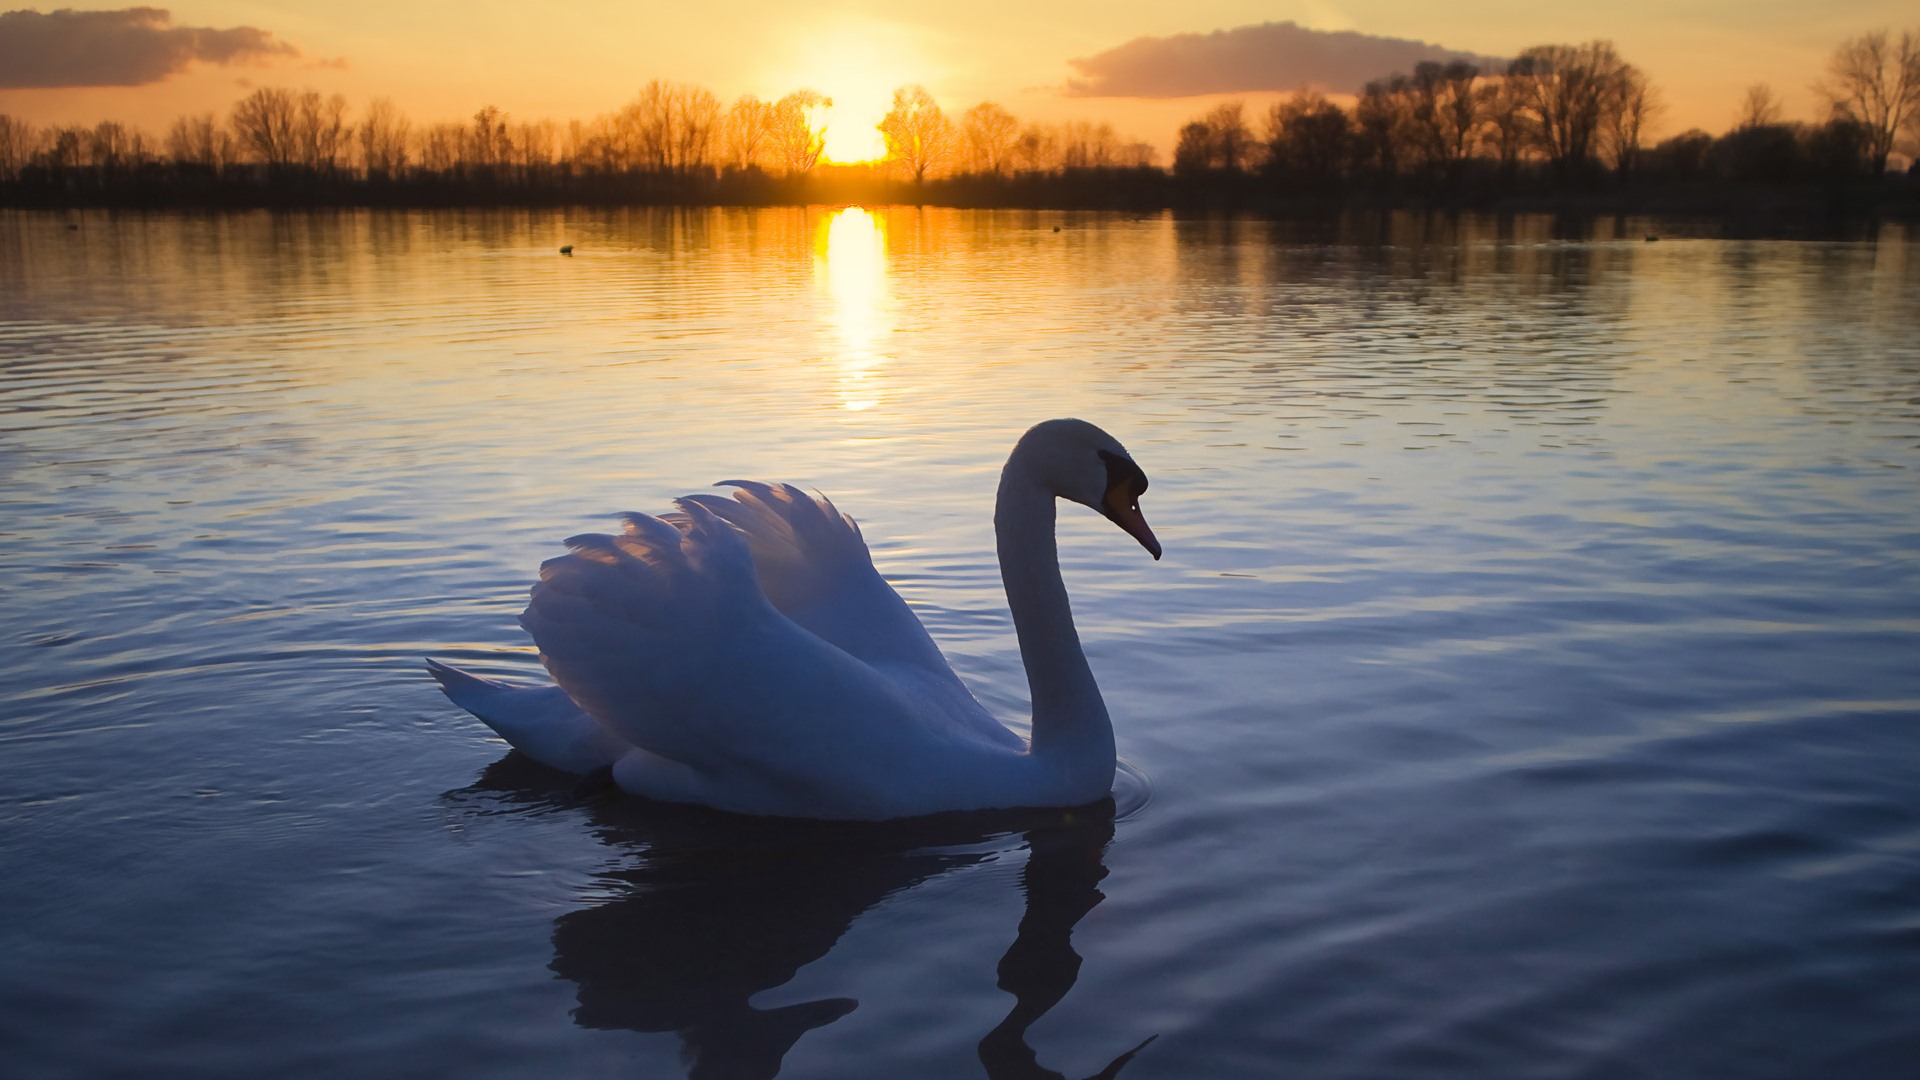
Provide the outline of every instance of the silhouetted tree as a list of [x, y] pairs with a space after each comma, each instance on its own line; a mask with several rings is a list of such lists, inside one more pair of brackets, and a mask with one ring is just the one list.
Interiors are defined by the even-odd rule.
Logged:
[[831, 105], [831, 100], [811, 89], [801, 89], [785, 95], [773, 106], [772, 143], [776, 159], [788, 174], [806, 174], [815, 168], [824, 150], [826, 129], [815, 120], [820, 110]]
[[718, 99], [705, 88], [655, 79], [645, 85], [635, 99], [616, 114], [611, 139], [615, 152], [612, 156], [622, 162], [622, 167], [637, 167], [659, 173], [689, 173], [711, 167], [713, 134], [720, 115]]
[[561, 140], [560, 157], [577, 168], [591, 166], [595, 125], [575, 118], [567, 121]]
[[293, 91], [276, 87], [261, 87], [235, 105], [231, 117], [231, 124], [240, 143], [259, 162], [272, 170], [282, 170], [297, 159], [296, 126], [299, 114], [299, 102]]
[[916, 84], [899, 88], [894, 91], [891, 109], [877, 126], [884, 139], [889, 157], [917, 184], [922, 183], [930, 170], [948, 158], [954, 139], [953, 128], [933, 97], [924, 87]]
[[1646, 75], [1628, 64], [1615, 78], [1611, 89], [1612, 99], [1606, 103], [1603, 113], [1606, 125], [1604, 132], [1605, 142], [1611, 154], [1616, 175], [1623, 179], [1630, 175], [1637, 163], [1641, 150], [1640, 141], [1646, 125], [1664, 107]]
[[424, 131], [420, 146], [420, 159], [422, 166], [430, 172], [445, 174], [453, 172], [463, 164], [462, 146], [466, 134], [464, 126], [447, 122], [440, 122], [432, 125]]
[[1353, 130], [1348, 115], [1316, 89], [1302, 89], [1272, 107], [1269, 113], [1266, 164], [1270, 174], [1283, 182], [1324, 190], [1343, 178], [1350, 158]]
[[1402, 146], [1406, 129], [1405, 76], [1394, 76], [1387, 79], [1373, 80], [1365, 85], [1356, 103], [1353, 154], [1356, 167], [1385, 180], [1398, 175], [1403, 157]]
[[31, 125], [7, 114], [0, 114], [0, 180], [9, 181], [16, 178], [29, 159], [36, 132]]
[[1211, 168], [1212, 152], [1209, 128], [1201, 120], [1194, 120], [1183, 125], [1180, 130], [1174, 156], [1173, 168], [1176, 175], [1185, 177], [1204, 174]]
[[1202, 119], [1208, 128], [1213, 162], [1219, 168], [1228, 172], [1239, 172], [1256, 163], [1257, 143], [1245, 120], [1243, 103], [1236, 101], [1222, 104], [1209, 111]]
[[1748, 86], [1745, 90], [1741, 106], [1734, 123], [1735, 130], [1780, 124], [1782, 117], [1781, 108], [1770, 86], [1765, 83], [1757, 83]]
[[1114, 164], [1117, 168], [1140, 169], [1154, 167], [1157, 163], [1158, 152], [1150, 142], [1128, 136], [1122, 139], [1116, 149]]
[[721, 111], [718, 99], [711, 91], [701, 87], [681, 86], [677, 95], [672, 164], [675, 170], [684, 173], [711, 167], [713, 160], [713, 142]]
[[1532, 125], [1524, 107], [1521, 83], [1516, 80], [1502, 77], [1486, 81], [1478, 89], [1485, 142], [1493, 151], [1502, 176], [1512, 177], [1526, 148], [1536, 140]]
[[1796, 125], [1773, 123], [1744, 125], [1713, 141], [1705, 154], [1706, 165], [1714, 176], [1724, 182], [1743, 184], [1763, 183], [1768, 184], [1789, 183], [1801, 179], [1806, 170], [1802, 144], [1802, 134]]
[[1596, 142], [1611, 122], [1610, 109], [1618, 108], [1623, 99], [1619, 86], [1634, 73], [1609, 41], [1597, 40], [1578, 45], [1545, 45], [1527, 49], [1510, 64], [1506, 78], [1515, 83], [1547, 160], [1564, 178], [1589, 169], [1595, 160]]
[[1061, 169], [1091, 169], [1115, 167], [1119, 162], [1120, 140], [1109, 123], [1074, 120], [1059, 125], [1058, 134]]
[[86, 141], [86, 164], [105, 172], [121, 171], [137, 164], [144, 155], [143, 141], [138, 135], [117, 122], [103, 120], [89, 132]]
[[[1875, 143], [1875, 134], [1865, 125], [1849, 117], [1839, 116], [1806, 131], [1803, 138], [1803, 151], [1809, 170], [1818, 177], [1829, 182], [1841, 182], [1860, 175], [1868, 166]], [[1878, 177], [1882, 173], [1874, 171], [1873, 176]]]
[[1709, 151], [1715, 146], [1715, 139], [1705, 131], [1696, 128], [1658, 143], [1646, 153], [1643, 166], [1645, 172], [1676, 180], [1690, 180], [1701, 176], [1706, 170]]
[[554, 163], [558, 140], [558, 125], [553, 121], [545, 118], [535, 121], [523, 121], [512, 124], [508, 133], [507, 162], [528, 174], [550, 167]]
[[735, 101], [728, 109], [722, 124], [723, 161], [728, 165], [742, 169], [762, 166], [772, 138], [775, 112], [773, 106], [754, 95], [745, 95]]
[[1818, 86], [1837, 115], [1857, 123], [1865, 136], [1864, 158], [1874, 175], [1884, 172], [1897, 135], [1920, 114], [1920, 34], [1905, 30], [1895, 39], [1885, 30], [1877, 30], [1846, 41], [1837, 47], [1829, 62], [1827, 79]]
[[323, 98], [318, 91], [306, 90], [298, 96], [294, 128], [295, 161], [311, 171], [333, 173], [348, 145], [347, 104], [345, 98], [338, 94]]
[[369, 177], [387, 179], [401, 175], [408, 162], [408, 144], [412, 125], [389, 98], [380, 97], [369, 102], [365, 116], [356, 131], [363, 165]]
[[637, 154], [632, 140], [622, 123], [620, 113], [597, 117], [586, 123], [575, 122], [569, 125], [568, 152], [570, 159], [592, 171], [610, 173], [628, 170], [635, 167]]
[[489, 104], [476, 111], [461, 155], [465, 164], [485, 168], [495, 168], [505, 163], [510, 157], [510, 140], [508, 132], [508, 117], [498, 107]]
[[666, 172], [670, 163], [671, 130], [673, 109], [671, 84], [657, 78], [645, 85], [636, 98], [616, 114], [615, 140], [625, 152], [621, 155], [624, 168], [638, 167], [657, 172]]
[[1221, 104], [1182, 127], [1175, 157], [1175, 173], [1190, 174], [1205, 171], [1217, 171], [1231, 174], [1240, 173], [1257, 162], [1259, 144], [1245, 121], [1243, 102], [1234, 101]]
[[1013, 145], [1013, 158], [1021, 170], [1029, 172], [1044, 172], [1057, 167], [1059, 156], [1058, 135], [1050, 126], [1036, 122], [1023, 125]]
[[86, 148], [90, 135], [86, 129], [75, 126], [64, 125], [52, 128], [45, 133], [40, 141], [41, 145], [34, 156], [35, 162], [55, 172], [77, 169], [88, 163], [86, 159]]
[[1429, 168], [1451, 179], [1456, 177], [1462, 164], [1475, 150], [1481, 119], [1481, 100], [1474, 90], [1479, 68], [1463, 61], [1445, 63], [1427, 61], [1417, 64], [1405, 90], [1409, 104], [1404, 117], [1412, 132], [1409, 141]]
[[232, 136], [211, 112], [195, 116], [181, 117], [171, 125], [165, 138], [165, 150], [176, 165], [196, 168], [206, 172], [222, 172], [234, 161], [234, 146]]
[[1019, 123], [1013, 115], [997, 103], [983, 102], [963, 113], [961, 129], [965, 155], [965, 167], [970, 171], [999, 175], [1008, 169], [1013, 160], [1015, 143], [1019, 136]]

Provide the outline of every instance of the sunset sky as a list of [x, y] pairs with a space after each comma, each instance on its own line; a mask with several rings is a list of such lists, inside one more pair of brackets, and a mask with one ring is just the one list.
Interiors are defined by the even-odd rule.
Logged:
[[1181, 122], [1223, 98], [1243, 97], [1258, 111], [1275, 93], [1311, 80], [1337, 92], [1397, 69], [1414, 42], [1486, 57], [1506, 57], [1530, 45], [1605, 37], [1652, 76], [1668, 104], [1654, 137], [1697, 126], [1718, 132], [1729, 125], [1747, 84], [1770, 82], [1792, 119], [1816, 119], [1815, 82], [1838, 41], [1869, 29], [1915, 25], [1912, 0], [1638, 0], [1553, 7], [1499, 0], [1437, 4], [1404, 0], [1192, 0], [995, 0], [921, 7], [856, 0], [816, 5], [767, 0], [712, 4], [585, 2], [535, 5], [518, 0], [257, 0], [173, 4], [164, 16], [105, 7], [75, 10], [121, 13], [83, 18], [45, 6], [0, 14], [0, 110], [36, 123], [86, 123], [115, 118], [157, 133], [183, 112], [225, 111], [253, 85], [284, 85], [344, 93], [357, 111], [371, 96], [390, 96], [417, 121], [462, 119], [489, 103], [520, 119], [584, 119], [619, 108], [651, 77], [702, 84], [727, 101], [748, 92], [772, 98], [805, 85], [835, 98], [828, 153], [856, 157], [897, 84], [923, 82], [951, 112], [992, 99], [1024, 119], [1105, 121], [1168, 152]]

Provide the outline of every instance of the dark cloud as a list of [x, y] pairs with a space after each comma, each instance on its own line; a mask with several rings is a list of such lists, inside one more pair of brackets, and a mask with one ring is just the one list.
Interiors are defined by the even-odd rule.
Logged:
[[250, 27], [223, 29], [172, 26], [170, 11], [138, 7], [111, 11], [58, 10], [48, 13], [22, 10], [0, 13], [0, 88], [135, 86], [159, 81], [197, 61], [217, 64], [300, 55], [292, 46], [276, 40], [270, 32]]
[[1349, 31], [1330, 32], [1307, 29], [1289, 21], [1161, 38], [1143, 37], [1090, 57], [1069, 61], [1079, 74], [1066, 83], [1067, 96], [1169, 98], [1212, 94], [1291, 90], [1307, 83], [1337, 93], [1357, 93], [1368, 81], [1397, 72], [1409, 72], [1418, 61], [1463, 59], [1487, 67], [1504, 67], [1505, 61], [1409, 40], [1372, 36]]

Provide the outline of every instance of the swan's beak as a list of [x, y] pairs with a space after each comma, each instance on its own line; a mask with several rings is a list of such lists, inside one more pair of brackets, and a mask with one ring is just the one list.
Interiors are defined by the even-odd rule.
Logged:
[[1134, 538], [1157, 560], [1161, 559], [1162, 549], [1137, 504], [1137, 497], [1132, 493], [1128, 484], [1117, 484], [1108, 490], [1102, 502], [1101, 510], [1105, 516]]

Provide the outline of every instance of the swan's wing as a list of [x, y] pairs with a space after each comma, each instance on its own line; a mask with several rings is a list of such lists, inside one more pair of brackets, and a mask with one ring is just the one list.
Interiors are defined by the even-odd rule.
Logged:
[[732, 499], [713, 495], [696, 495], [685, 498], [735, 526], [747, 541], [763, 592], [774, 607], [800, 626], [847, 653], [870, 664], [901, 664], [955, 678], [947, 661], [911, 609], [875, 569], [857, 524], [824, 497], [812, 497], [794, 486], [734, 480], [722, 483], [739, 489]]
[[635, 746], [717, 776], [749, 773], [763, 782], [779, 783], [781, 777], [816, 778], [877, 754], [884, 760], [895, 740], [912, 738], [914, 705], [889, 676], [796, 624], [770, 604], [757, 577], [748, 535], [711, 512], [704, 500], [681, 499], [682, 512], [661, 518], [629, 513], [623, 535], [579, 535], [566, 541], [573, 552], [545, 563], [520, 623], [532, 635], [551, 674], [574, 702]]
[[582, 710], [560, 686], [520, 686], [475, 675], [428, 658], [427, 667], [448, 698], [482, 720], [513, 747], [549, 767], [580, 774], [611, 766], [633, 748]]

